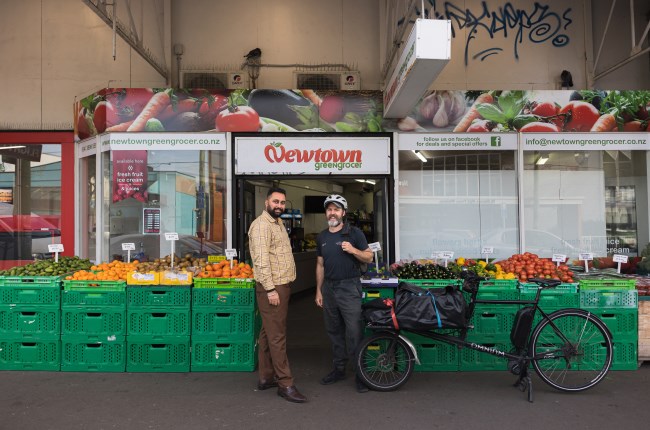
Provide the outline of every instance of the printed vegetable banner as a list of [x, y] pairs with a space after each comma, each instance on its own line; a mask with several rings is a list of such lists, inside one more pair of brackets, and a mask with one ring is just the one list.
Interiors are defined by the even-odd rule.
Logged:
[[622, 131], [643, 132], [648, 131], [648, 110], [650, 106], [650, 91], [458, 91], [454, 90], [430, 91], [417, 102], [408, 116], [400, 119], [384, 119], [381, 91], [332, 91], [260, 89], [218, 91], [199, 89], [108, 88], [90, 95], [76, 103], [75, 135], [79, 141], [103, 132], [192, 132], [209, 131], [232, 132], [349, 132], [368, 133], [392, 131], [409, 132], [598, 132]]
[[113, 188], [112, 199], [113, 203], [130, 198], [134, 198], [141, 202], [148, 202], [147, 181], [147, 150], [142, 150], [126, 151], [116, 150], [112, 151], [113, 177]]

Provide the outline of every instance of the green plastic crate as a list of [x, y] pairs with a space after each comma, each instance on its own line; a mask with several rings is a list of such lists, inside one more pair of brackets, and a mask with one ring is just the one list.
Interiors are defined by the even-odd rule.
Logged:
[[512, 290], [514, 289], [518, 289], [519, 283], [518, 279], [489, 279], [480, 281], [479, 286], [479, 292], [482, 287], [489, 288], [495, 288], [508, 289]]
[[90, 372], [124, 372], [126, 368], [126, 345], [125, 336], [114, 336], [107, 340], [99, 341], [94, 338], [89, 338], [84, 336], [64, 335], [61, 338], [61, 371]]
[[188, 372], [190, 369], [190, 336], [167, 336], [163, 338], [153, 338], [149, 336], [133, 336], [129, 335], [127, 338], [127, 353], [126, 372]]
[[0, 305], [51, 305], [60, 306], [61, 292], [61, 288], [60, 283], [52, 285], [48, 284], [27, 284], [21, 284], [5, 285], [0, 288]]
[[161, 337], [172, 336], [185, 336], [190, 334], [190, 309], [181, 309], [161, 307], [157, 308], [149, 307], [151, 308], [127, 308], [127, 334], [130, 335], [148, 336], [157, 339]]
[[590, 309], [585, 309], [594, 314], [606, 324], [612, 335], [614, 342], [637, 339], [639, 326], [638, 317], [638, 309], [634, 308], [608, 308], [604, 309], [600, 308], [594, 308]]
[[192, 339], [200, 339], [216, 341], [245, 340], [254, 340], [258, 332], [256, 326], [257, 323], [260, 319], [258, 310], [243, 309], [235, 307], [220, 307], [215, 309], [214, 307], [194, 307], [192, 310]]
[[634, 290], [617, 290], [600, 289], [596, 290], [579, 290], [580, 303], [580, 307], [585, 309], [596, 308], [638, 308], [638, 291]]
[[[614, 341], [613, 348], [613, 356], [611, 370], [638, 370], [638, 356], [637, 341], [626, 341], [618, 342]], [[584, 350], [584, 360], [589, 362], [589, 356], [602, 356], [604, 349], [601, 343], [596, 343], [587, 346]], [[585, 368], [590, 369], [590, 365], [586, 365]], [[580, 368], [580, 364], [578, 362], [578, 368]]]
[[62, 280], [65, 276], [4, 276], [4, 286], [30, 286], [53, 287], [60, 287]]
[[250, 278], [194, 278], [193, 283], [193, 288], [255, 288], [255, 280]]
[[60, 370], [60, 338], [47, 340], [38, 339], [30, 340], [0, 340], [0, 370], [33, 370], [56, 371]]
[[191, 302], [191, 290], [189, 286], [127, 286], [127, 308], [138, 307], [177, 307], [190, 308]]
[[[578, 293], [578, 284], [561, 284], [556, 287], [542, 290], [538, 305], [547, 312], [551, 309], [555, 310], [562, 308], [576, 308], [580, 306], [580, 297]], [[521, 284], [520, 291], [520, 296], [521, 300], [534, 300], [539, 287], [535, 284]]]
[[462, 286], [462, 280], [458, 279], [399, 279], [399, 282], [406, 282], [418, 286], [422, 288], [441, 288], [449, 285], [458, 286]]
[[605, 279], [599, 280], [589, 279], [579, 280], [579, 286], [581, 290], [602, 289], [616, 290], [617, 289], [628, 290], [632, 290], [636, 289], [636, 279]]
[[25, 340], [32, 339], [58, 339], [60, 332], [60, 309], [56, 306], [41, 306], [37, 305], [27, 306], [15, 306], [0, 305], [0, 339], [21, 339]]
[[512, 327], [518, 307], [514, 305], [476, 305], [473, 316], [469, 323], [475, 327], [467, 331], [467, 340], [477, 343], [481, 343], [509, 341]]
[[123, 281], [103, 281], [99, 286], [90, 286], [91, 281], [71, 281], [67, 280], [63, 282], [63, 288], [61, 301], [62, 307], [86, 305], [91, 306], [117, 306], [126, 307], [126, 283]]
[[[501, 357], [468, 348], [462, 348], [460, 352], [459, 367], [460, 371], [496, 371], [507, 370], [507, 360]], [[513, 346], [508, 338], [508, 341], [492, 342], [474, 342], [486, 348], [492, 348], [507, 352], [513, 349]]]
[[394, 299], [395, 295], [396, 288], [392, 287], [373, 287], [369, 288], [362, 288], [362, 302], [365, 303], [373, 300], [379, 298], [383, 299], [388, 298]]
[[192, 302], [194, 307], [205, 306], [238, 306], [242, 307], [253, 308], [255, 303], [255, 289], [231, 288], [194, 288], [192, 291]]
[[108, 336], [122, 336], [126, 335], [126, 307], [112, 306], [63, 306], [61, 312], [61, 334], [91, 337], [96, 339]]
[[459, 349], [454, 345], [449, 344], [429, 338], [411, 333], [409, 333], [405, 336], [414, 343], [420, 364], [415, 364], [414, 371], [419, 372], [448, 371], [459, 371]]
[[257, 363], [257, 346], [256, 342], [252, 340], [244, 341], [223, 341], [197, 340], [192, 338], [192, 349], [191, 372], [208, 372], [221, 371], [225, 372], [240, 371], [249, 372], [255, 370]]

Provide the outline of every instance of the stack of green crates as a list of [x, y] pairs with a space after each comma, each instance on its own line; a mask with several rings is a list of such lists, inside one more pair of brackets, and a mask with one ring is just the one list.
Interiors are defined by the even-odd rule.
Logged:
[[599, 317], [607, 326], [612, 334], [614, 346], [613, 353], [612, 370], [636, 370], [638, 366], [637, 358], [638, 346], [638, 293], [634, 279], [605, 279], [601, 280], [583, 280], [579, 281], [580, 291], [580, 308], [590, 311]]
[[126, 363], [126, 281], [88, 281], [64, 280], [61, 303], [61, 371], [96, 372], [124, 372]]
[[[488, 348], [494, 348], [504, 351], [509, 351], [513, 349], [510, 339], [511, 328], [520, 305], [508, 304], [477, 304], [474, 309], [473, 318], [468, 322], [474, 327], [468, 331], [466, 340]], [[459, 371], [480, 371], [507, 370], [507, 361], [500, 357], [467, 348], [462, 348], [459, 354]], [[517, 280], [500, 280], [493, 279], [480, 282], [477, 300], [519, 300], [520, 296]], [[468, 303], [469, 303], [469, 295], [465, 292]]]
[[254, 281], [249, 279], [220, 279], [198, 278], [195, 282], [192, 292], [192, 347], [191, 372], [220, 371], [253, 371], [257, 363], [257, 338], [261, 325], [259, 313], [255, 306], [255, 296]]
[[128, 285], [127, 290], [127, 351], [126, 372], [188, 372], [190, 368], [190, 336], [191, 290], [190, 286], [148, 286]]
[[28, 277], [8, 276], [0, 279], [0, 370], [37, 370], [58, 371], [60, 367], [60, 299], [61, 277]]

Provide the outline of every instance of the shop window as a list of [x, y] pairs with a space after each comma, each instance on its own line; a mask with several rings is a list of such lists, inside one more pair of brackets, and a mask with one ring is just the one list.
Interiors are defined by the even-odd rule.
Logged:
[[517, 187], [514, 151], [419, 151], [427, 161], [423, 161], [411, 151], [400, 151], [399, 166], [399, 195], [400, 259], [430, 258], [434, 251], [453, 251], [456, 256], [479, 257], [483, 246], [493, 246], [495, 253], [493, 257], [504, 258], [518, 251], [518, 226]]
[[174, 253], [178, 256], [206, 257], [210, 255], [223, 255], [226, 242], [226, 210], [225, 151], [191, 151], [154, 150], [148, 151], [121, 151], [136, 153], [143, 162], [137, 177], [145, 177], [144, 184], [136, 183], [134, 192], [123, 191], [115, 170], [120, 168], [116, 160], [125, 155], [115, 151], [104, 154], [102, 161], [110, 175], [104, 178], [104, 226], [105, 238], [102, 251], [103, 259], [125, 259], [127, 252], [122, 250], [122, 243], [135, 243], [136, 250], [130, 255], [135, 259], [151, 261], [171, 254], [173, 244], [165, 239], [165, 233], [176, 232], [179, 238], [174, 244]]
[[21, 150], [28, 147], [11, 145], [8, 149], [0, 149], [2, 159], [0, 163], [0, 260], [31, 260], [38, 258], [50, 257], [48, 244], [61, 243], [61, 146], [57, 144], [28, 145], [29, 151]]

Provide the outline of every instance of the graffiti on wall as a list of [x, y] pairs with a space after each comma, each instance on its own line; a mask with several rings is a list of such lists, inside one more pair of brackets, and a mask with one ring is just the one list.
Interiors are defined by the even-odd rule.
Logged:
[[[452, 37], [462, 34], [461, 30], [466, 30], [466, 35], [464, 50], [464, 62], [466, 66], [470, 60], [483, 61], [490, 56], [502, 53], [504, 49], [498, 45], [497, 38], [507, 39], [512, 42], [512, 46], [514, 58], [518, 60], [521, 46], [525, 43], [543, 44], [548, 43], [555, 47], [563, 47], [569, 44], [570, 38], [566, 31], [573, 22], [571, 17], [572, 7], [555, 9], [548, 3], [535, 2], [527, 8], [517, 8], [512, 2], [506, 2], [498, 6], [489, 6], [486, 1], [480, 2], [475, 9], [461, 7], [450, 1], [439, 2], [435, 0], [427, 0], [431, 10], [425, 8], [424, 13], [417, 9], [417, 14], [425, 17], [450, 20], [452, 25]], [[494, 46], [476, 52], [472, 51], [472, 43], [480, 38], [494, 40]], [[396, 22], [398, 26], [403, 25], [406, 19], [402, 18]]]

